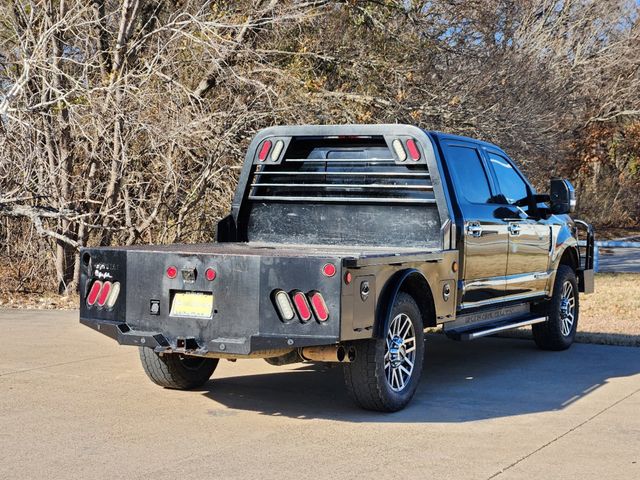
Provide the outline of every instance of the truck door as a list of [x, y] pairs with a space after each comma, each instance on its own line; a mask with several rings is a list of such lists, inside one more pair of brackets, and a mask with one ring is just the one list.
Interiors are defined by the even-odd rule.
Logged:
[[504, 206], [492, 203], [493, 195], [487, 168], [480, 152], [474, 143], [450, 140], [443, 143], [446, 159], [453, 181], [457, 202], [461, 211], [463, 225], [461, 256], [461, 307], [465, 308], [489, 304], [502, 298], [505, 294], [508, 240], [507, 223], [496, 215], [496, 210]]
[[516, 206], [516, 202], [531, 196], [534, 192], [511, 161], [505, 155], [487, 149], [485, 151], [499, 191], [498, 199], [503, 203], [501, 216], [508, 225], [509, 244], [506, 277], [506, 292], [508, 296], [533, 296], [544, 293], [545, 288], [549, 274], [550, 246], [551, 236], [549, 226], [537, 219], [529, 216], [529, 211], [531, 207], [526, 205]]

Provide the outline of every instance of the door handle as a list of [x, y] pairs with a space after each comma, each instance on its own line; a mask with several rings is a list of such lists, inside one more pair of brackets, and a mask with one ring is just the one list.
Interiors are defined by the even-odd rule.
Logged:
[[475, 224], [468, 224], [466, 227], [466, 231], [467, 235], [474, 237], [481, 237], [482, 233], [482, 228], [479, 224], [473, 223]]
[[510, 223], [508, 227], [508, 230], [511, 235], [516, 236], [520, 234], [520, 227], [518, 224], [514, 223]]

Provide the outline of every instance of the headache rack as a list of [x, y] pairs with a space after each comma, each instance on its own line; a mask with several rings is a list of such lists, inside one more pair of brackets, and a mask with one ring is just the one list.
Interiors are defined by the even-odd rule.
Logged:
[[407, 204], [411, 205], [436, 203], [430, 176], [426, 163], [407, 159], [401, 162], [393, 156], [383, 136], [352, 138], [293, 138], [280, 162], [276, 164], [257, 164], [249, 183], [249, 200], [263, 202], [283, 202]]

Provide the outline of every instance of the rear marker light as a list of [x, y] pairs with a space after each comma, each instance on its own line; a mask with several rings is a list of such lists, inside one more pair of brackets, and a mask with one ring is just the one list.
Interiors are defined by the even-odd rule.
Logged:
[[102, 282], [98, 280], [94, 282], [91, 288], [87, 297], [87, 304], [88, 306], [92, 306], [95, 304], [97, 300], [102, 287]]
[[275, 302], [281, 317], [285, 321], [289, 321], [293, 319], [295, 315], [290, 299], [286, 292], [279, 290], [275, 295]]
[[205, 276], [208, 281], [212, 281], [216, 278], [216, 274], [217, 275], [215, 270], [211, 268], [208, 268], [205, 272]]
[[407, 159], [407, 155], [402, 145], [402, 143], [399, 139], [395, 139], [392, 143], [393, 148], [396, 154], [401, 162], [405, 161]]
[[350, 284], [352, 280], [352, 276], [351, 272], [347, 272], [344, 277], [345, 284], [349, 285]]
[[266, 159], [269, 152], [271, 148], [271, 141], [267, 140], [262, 145], [261, 149], [259, 153], [258, 158], [260, 162], [264, 162]]
[[100, 307], [104, 306], [109, 296], [111, 289], [112, 284], [108, 281], [106, 281], [103, 285], [100, 294], [98, 298], [97, 303]]
[[120, 283], [118, 282], [114, 282], [111, 286], [110, 292], [106, 301], [106, 307], [110, 309], [113, 308], [116, 302], [120, 292]]
[[335, 265], [328, 263], [323, 266], [322, 271], [323, 274], [328, 277], [333, 277], [336, 273], [336, 269]]
[[323, 297], [319, 292], [316, 292], [311, 295], [311, 304], [316, 317], [318, 321], [323, 322], [327, 320], [329, 315], [327, 307]]
[[176, 267], [174, 266], [169, 266], [166, 271], [167, 277], [171, 279], [172, 279], [176, 278], [178, 271]]
[[414, 140], [409, 138], [406, 142], [407, 148], [411, 157], [413, 161], [418, 161], [420, 158], [420, 152]]
[[293, 295], [293, 299], [299, 316], [302, 321], [305, 322], [309, 321], [311, 317], [311, 310], [308, 303], [306, 296], [301, 292], [297, 292]]
[[272, 152], [270, 157], [272, 161], [276, 162], [279, 158], [284, 146], [284, 142], [282, 140], [278, 140], [275, 144]]

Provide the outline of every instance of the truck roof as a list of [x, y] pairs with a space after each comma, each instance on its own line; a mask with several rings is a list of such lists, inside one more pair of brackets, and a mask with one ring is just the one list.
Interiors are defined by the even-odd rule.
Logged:
[[452, 140], [456, 140], [475, 143], [480, 145], [494, 149], [502, 152], [504, 150], [495, 144], [482, 140], [470, 137], [443, 132], [439, 131], [429, 130], [425, 130], [426, 133], [433, 137], [437, 138], [438, 140], [445, 139]]

